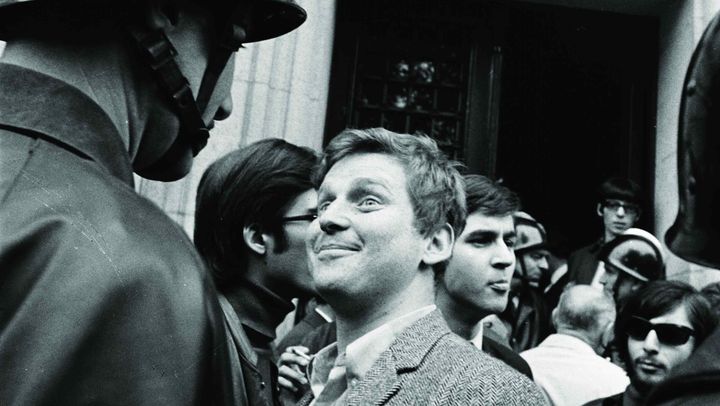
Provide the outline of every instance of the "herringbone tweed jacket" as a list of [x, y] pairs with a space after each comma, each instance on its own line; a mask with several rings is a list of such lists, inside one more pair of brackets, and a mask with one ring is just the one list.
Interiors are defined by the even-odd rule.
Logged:
[[[414, 323], [403, 332], [373, 365], [364, 378], [355, 385], [348, 388], [347, 405], [516, 405], [529, 406], [546, 404], [539, 388], [530, 380], [502, 362], [491, 357], [451, 332], [440, 312], [436, 310]], [[309, 405], [313, 398], [310, 391], [297, 405]]]

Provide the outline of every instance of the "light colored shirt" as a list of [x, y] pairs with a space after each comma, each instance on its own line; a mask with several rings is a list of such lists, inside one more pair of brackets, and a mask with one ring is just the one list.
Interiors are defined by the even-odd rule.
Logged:
[[553, 334], [548, 337], [537, 347], [520, 353], [521, 357], [529, 364], [535, 381], [543, 390], [551, 404], [559, 406], [573, 406], [582, 405], [591, 401], [615, 395], [624, 392], [629, 383], [629, 379], [623, 369], [596, 354], [592, 347], [578, 338], [563, 334]]
[[308, 369], [310, 386], [313, 393], [314, 399], [311, 404], [316, 406], [325, 405], [343, 405], [347, 392], [347, 387], [356, 385], [365, 375], [382, 353], [390, 347], [400, 333], [416, 321], [427, 315], [436, 309], [436, 305], [429, 305], [392, 320], [369, 332], [347, 345], [344, 353], [338, 353], [337, 343], [332, 344], [319, 351], [314, 357]]

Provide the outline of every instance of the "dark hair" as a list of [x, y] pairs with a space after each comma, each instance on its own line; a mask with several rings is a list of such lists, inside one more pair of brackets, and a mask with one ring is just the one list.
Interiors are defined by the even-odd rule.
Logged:
[[460, 164], [449, 160], [439, 148], [434, 140], [424, 135], [415, 135], [395, 133], [383, 128], [371, 128], [369, 129], [347, 129], [335, 137], [326, 148], [316, 178], [316, 185], [320, 184], [329, 170], [339, 161], [351, 155], [365, 153], [378, 153], [388, 155], [399, 160], [406, 172], [408, 193], [414, 209], [416, 229], [424, 236], [428, 236], [447, 223], [451, 225], [456, 236], [460, 235], [465, 224], [466, 214], [466, 206], [464, 182], [457, 169]]
[[601, 184], [598, 190], [598, 194], [599, 202], [602, 203], [607, 199], [616, 199], [621, 200], [638, 205], [641, 205], [642, 198], [641, 194], [641, 190], [638, 184], [629, 179], [616, 177], [608, 179]]
[[689, 321], [695, 333], [695, 342], [696, 348], [710, 335], [717, 325], [717, 319], [708, 300], [699, 292], [689, 284], [678, 281], [659, 280], [650, 282], [631, 296], [620, 311], [615, 327], [615, 335], [621, 357], [628, 364], [630, 360], [628, 355], [626, 330], [629, 323], [632, 323], [632, 317], [637, 316], [648, 320], [669, 313], [679, 306], [684, 305], [687, 311]]
[[256, 223], [261, 232], [271, 233], [278, 242], [277, 251], [281, 252], [286, 249], [286, 237], [279, 220], [287, 206], [298, 195], [314, 187], [311, 178], [318, 156], [310, 149], [294, 145], [279, 139], [265, 139], [228, 154], [214, 162], [204, 173], [199, 184], [196, 202], [194, 242], [207, 263], [219, 289], [231, 285], [237, 281], [246, 264], [248, 252], [243, 236], [243, 227]]
[[470, 174], [464, 176], [467, 206], [467, 215], [477, 212], [487, 216], [500, 217], [511, 215], [520, 209], [520, 199], [516, 193], [504, 186], [482, 175]]

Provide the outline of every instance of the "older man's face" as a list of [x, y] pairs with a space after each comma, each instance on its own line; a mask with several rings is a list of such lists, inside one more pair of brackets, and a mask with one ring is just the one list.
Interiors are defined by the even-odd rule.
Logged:
[[384, 301], [402, 291], [417, 276], [428, 239], [423, 237], [416, 228], [413, 206], [408, 193], [405, 169], [399, 161], [389, 155], [374, 153], [364, 153], [347, 156], [335, 164], [326, 175], [318, 192], [318, 217], [309, 228], [307, 245], [313, 278], [318, 292], [333, 306], [339, 301]]

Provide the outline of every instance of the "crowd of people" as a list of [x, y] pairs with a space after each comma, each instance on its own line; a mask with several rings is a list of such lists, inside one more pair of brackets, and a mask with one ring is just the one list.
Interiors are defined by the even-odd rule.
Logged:
[[[525, 212], [516, 192], [482, 175], [465, 173], [461, 165], [448, 159], [432, 138], [375, 128], [345, 130], [332, 139], [321, 153], [270, 137], [222, 156], [205, 171], [198, 188], [193, 240], [156, 207], [133, 191], [133, 172], [156, 180], [176, 180], [188, 173], [193, 158], [205, 145], [212, 122], [229, 116], [233, 53], [244, 43], [278, 37], [304, 23], [305, 11], [292, 2], [174, 1], [151, 0], [108, 4], [0, 1], [1, 34], [8, 44], [0, 64], [0, 319], [0, 405], [158, 404], [181, 405], [572, 405], [717, 404], [720, 363], [718, 284], [701, 289], [668, 278], [665, 248], [651, 232], [635, 227], [641, 215], [641, 189], [630, 179], [611, 178], [600, 185], [596, 210], [604, 229], [597, 241], [562, 258], [553, 252], [539, 214]], [[718, 267], [720, 223], [712, 205], [720, 193], [715, 161], [703, 155], [716, 144], [719, 64], [720, 17], [715, 17], [703, 36], [689, 69], [681, 112], [680, 213], [666, 240], [672, 251], [693, 262]], [[296, 323], [289, 332], [278, 338], [278, 326], [293, 312]]]

